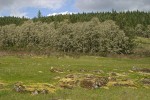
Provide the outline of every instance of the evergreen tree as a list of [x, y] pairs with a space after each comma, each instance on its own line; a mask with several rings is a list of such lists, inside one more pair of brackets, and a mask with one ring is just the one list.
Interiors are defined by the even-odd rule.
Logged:
[[43, 17], [42, 16], [42, 14], [40, 10], [39, 9], [37, 16], [39, 18]]

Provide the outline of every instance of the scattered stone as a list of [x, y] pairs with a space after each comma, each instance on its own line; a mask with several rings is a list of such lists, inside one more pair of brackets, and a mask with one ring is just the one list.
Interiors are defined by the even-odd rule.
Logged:
[[137, 67], [133, 66], [132, 69], [132, 71], [137, 71], [139, 69]]
[[43, 71], [38, 71], [38, 73], [43, 73]]
[[110, 76], [117, 76], [117, 73], [116, 72], [112, 72], [111, 71]]
[[57, 76], [53, 78], [56, 80], [58, 80], [62, 77]]
[[78, 79], [84, 76], [81, 74], [69, 74], [64, 77], [67, 78]]
[[108, 80], [110, 81], [114, 81], [118, 80], [114, 77], [110, 77], [112, 76], [108, 77]]
[[35, 94], [37, 90], [39, 94], [46, 94], [50, 92], [51, 93], [53, 93], [56, 89], [53, 85], [45, 83], [40, 84], [42, 83], [40, 83], [36, 83], [38, 84], [34, 84], [26, 86], [26, 90], [30, 92], [35, 92]]
[[128, 78], [122, 78], [121, 81], [128, 81]]
[[109, 78], [108, 76], [109, 81], [107, 85], [108, 86], [118, 86], [131, 87], [136, 87], [134, 82], [132, 80], [128, 79], [127, 75], [128, 76], [127, 74], [129, 73], [120, 73], [112, 72], [110, 73], [109, 74]]
[[116, 71], [119, 69], [112, 69]]
[[38, 95], [39, 93], [39, 91], [38, 90], [34, 90], [34, 91], [30, 93], [33, 95]]
[[150, 73], [150, 69], [148, 68], [138, 68], [134, 67], [133, 66], [132, 71], [137, 72]]
[[92, 74], [85, 74], [87, 75], [83, 74], [68, 74], [70, 75], [66, 75], [64, 79], [63, 77], [59, 82], [60, 87], [64, 88], [71, 89], [77, 86], [80, 86], [84, 88], [91, 89], [98, 88], [104, 86], [108, 83], [108, 79], [109, 78], [96, 76]]
[[109, 88], [110, 87], [104, 86], [101, 88], [108, 90]]
[[135, 83], [131, 80], [127, 80], [125, 81], [109, 81], [107, 85], [108, 86], [119, 86], [132, 87], [136, 87]]
[[[84, 80], [81, 81], [80, 86], [84, 88], [92, 89], [94, 86], [94, 82], [93, 81], [84, 79]], [[95, 88], [96, 88], [96, 87], [95, 86]]]
[[143, 76], [147, 76], [150, 75], [150, 73], [140, 72], [137, 73]]
[[0, 89], [3, 89], [4, 87], [4, 83], [1, 83], [0, 81]]
[[22, 93], [26, 91], [25, 87], [22, 82], [17, 82], [14, 86], [13, 91], [14, 89], [17, 93], [18, 92]]
[[76, 78], [77, 76], [73, 74], [69, 74], [64, 77], [66, 78]]
[[44, 94], [48, 94], [49, 92], [49, 91], [45, 89], [39, 90], [36, 89], [30, 93], [33, 95]]
[[80, 85], [81, 87], [89, 89], [93, 89], [98, 88], [104, 86], [108, 83], [108, 78], [104, 77], [99, 77], [96, 76], [92, 77], [87, 77], [82, 80], [81, 79]]
[[77, 85], [77, 80], [75, 78], [71, 78], [67, 77], [68, 78], [64, 78], [59, 81], [60, 87], [64, 88], [71, 89]]
[[81, 72], [89, 72], [89, 70], [81, 69], [77, 71]]
[[141, 72], [150, 73], [150, 69], [148, 68], [141, 68], [140, 70]]
[[108, 73], [110, 77], [123, 77], [128, 76], [126, 74], [128, 73], [121, 73], [111, 72], [109, 73]]
[[129, 70], [130, 73], [133, 73], [135, 71]]
[[141, 80], [142, 83], [146, 85], [150, 85], [150, 78], [145, 78]]
[[147, 89], [149, 89], [150, 87], [147, 85], [142, 86]]
[[14, 89], [16, 92], [25, 93], [23, 92], [28, 92], [32, 94], [32, 95], [43, 94], [47, 94], [50, 93], [48, 92], [53, 93], [56, 89], [53, 85], [44, 83], [43, 84], [39, 83], [30, 85], [23, 85], [23, 83], [22, 82], [18, 82], [14, 85]]
[[82, 78], [87, 78], [88, 79], [89, 78], [91, 79], [97, 76], [94, 75], [92, 74], [86, 74], [82, 76], [84, 77]]
[[115, 86], [122, 86], [129, 87], [133, 87], [134, 85], [134, 84], [126, 82], [118, 82], [113, 85]]
[[68, 69], [67, 72], [72, 72], [72, 70]]
[[64, 72], [63, 69], [51, 67], [50, 70], [51, 72], [56, 73], [63, 73]]
[[48, 90], [44, 89], [42, 91], [41, 89], [41, 94], [48, 94], [50, 92]]
[[105, 72], [102, 70], [94, 70], [93, 72], [97, 74], [103, 74]]

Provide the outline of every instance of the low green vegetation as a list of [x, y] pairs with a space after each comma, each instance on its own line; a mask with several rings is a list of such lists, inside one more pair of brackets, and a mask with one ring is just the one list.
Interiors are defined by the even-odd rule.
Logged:
[[[150, 78], [149, 74], [150, 62], [150, 58], [110, 58], [91, 56], [82, 56], [78, 58], [69, 57], [67, 56], [61, 57], [33, 56], [25, 56], [21, 55], [21, 56], [17, 55], [19, 56], [1, 56], [0, 59], [0, 99], [3, 100], [17, 100], [42, 100], [40, 99], [49, 100], [58, 99], [65, 100], [69, 99], [70, 100], [98, 100], [102, 99], [113, 100], [111, 99], [120, 100], [125, 100], [123, 99], [130, 100], [138, 100], [140, 99], [145, 100], [149, 100], [150, 90], [150, 89], [149, 85], [143, 85], [145, 84], [140, 81], [145, 78]], [[116, 74], [116, 77], [122, 76], [118, 79], [124, 80], [125, 82], [129, 82], [125, 80], [129, 80], [130, 83], [123, 85], [123, 83], [119, 83], [122, 85], [116, 86], [107, 86], [107, 85], [103, 87], [92, 89], [83, 88], [79, 86], [74, 87], [70, 89], [66, 89], [62, 87], [59, 86], [59, 81], [63, 79], [67, 75], [73, 75], [80, 74], [78, 73], [85, 75], [92, 75], [110, 77]], [[56, 89], [55, 93], [43, 94], [33, 95], [29, 93], [18, 93], [13, 90], [15, 82], [21, 82], [25, 85], [48, 84], [52, 84]], [[142, 70], [137, 71], [138, 68]], [[133, 80], [135, 84], [132, 83]], [[144, 69], [141, 68], [146, 68]]]

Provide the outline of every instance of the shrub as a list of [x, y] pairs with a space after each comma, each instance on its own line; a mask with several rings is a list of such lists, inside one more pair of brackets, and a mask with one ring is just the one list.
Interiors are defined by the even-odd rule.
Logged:
[[132, 39], [126, 36], [124, 31], [120, 30], [120, 29], [113, 20], [108, 20], [104, 22], [100, 22], [98, 18], [93, 18], [91, 21], [87, 22], [70, 23], [66, 20], [57, 24], [56, 28], [56, 23], [53, 22], [49, 24], [40, 22], [34, 22], [31, 20], [26, 21], [25, 23], [20, 26], [13, 25], [9, 25], [0, 27], [0, 47], [4, 49], [8, 48], [11, 49], [15, 48], [19, 49], [30, 50], [38, 49], [43, 50], [43, 52], [48, 49], [50, 50], [54, 50], [59, 52], [72, 53], [87, 53], [94, 54], [96, 53], [101, 54], [101, 53], [105, 54], [109, 53], [126, 54], [131, 53], [132, 50], [134, 46]]

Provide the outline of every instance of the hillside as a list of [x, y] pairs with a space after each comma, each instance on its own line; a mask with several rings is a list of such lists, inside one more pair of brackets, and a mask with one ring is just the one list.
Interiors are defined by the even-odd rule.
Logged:
[[31, 19], [23, 17], [22, 18], [16, 17], [0, 17], [0, 100], [150, 100], [150, 19], [150, 12], [142, 11], [134, 11], [118, 12], [113, 10], [112, 12], [103, 12], [81, 13], [69, 15], [60, 15], [45, 17], [42, 14], [39, 10], [37, 19], [36, 17]]

